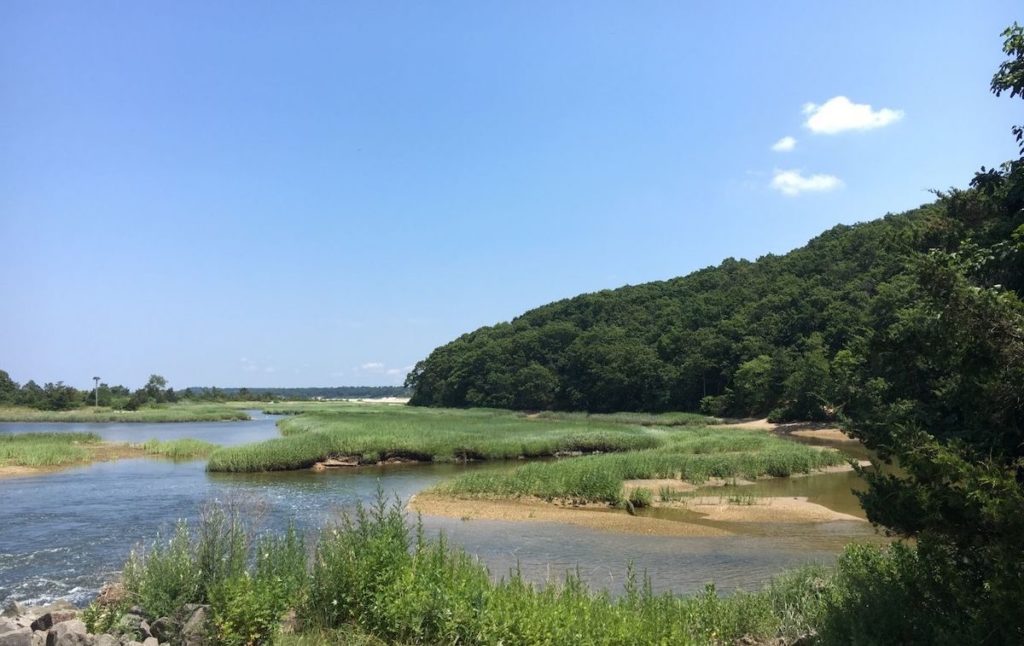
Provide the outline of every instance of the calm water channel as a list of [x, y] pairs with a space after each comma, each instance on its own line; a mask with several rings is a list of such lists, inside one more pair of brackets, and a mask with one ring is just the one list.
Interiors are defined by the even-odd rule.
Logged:
[[[11, 598], [35, 603], [62, 597], [83, 605], [93, 597], [103, 582], [113, 579], [132, 547], [167, 533], [178, 519], [194, 519], [206, 502], [240, 501], [268, 527], [283, 527], [290, 521], [312, 532], [358, 503], [373, 501], [378, 485], [404, 499], [444, 478], [469, 468], [508, 468], [500, 466], [415, 465], [345, 470], [323, 473], [207, 474], [204, 461], [174, 462], [155, 459], [133, 459], [84, 466], [43, 475], [0, 480], [0, 606]], [[617, 590], [622, 584], [629, 562], [650, 575], [655, 589], [691, 593], [713, 581], [719, 590], [752, 589], [780, 571], [810, 562], [830, 563], [846, 541], [875, 539], [868, 523], [836, 522], [813, 524], [719, 524], [737, 532], [737, 536], [709, 538], [652, 537], [611, 533], [552, 523], [516, 523], [423, 517], [428, 533], [442, 532], [484, 562], [497, 577], [518, 566], [531, 581], [559, 580], [567, 570], [578, 570], [592, 586]], [[61, 430], [95, 432], [111, 442], [192, 437], [226, 445], [277, 437], [276, 417], [253, 413], [253, 421], [239, 422], [159, 424], [52, 424], [0, 423], [0, 433]], [[850, 489], [858, 483], [853, 474], [836, 474], [763, 482], [744, 489], [762, 496], [799, 495], [846, 513], [860, 513]]]

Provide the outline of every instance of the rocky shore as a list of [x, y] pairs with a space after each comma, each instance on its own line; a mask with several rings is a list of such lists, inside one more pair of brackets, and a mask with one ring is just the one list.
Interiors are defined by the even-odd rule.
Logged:
[[192, 604], [186, 605], [173, 617], [148, 618], [141, 608], [133, 607], [104, 632], [96, 634], [90, 632], [86, 624], [85, 612], [63, 600], [44, 606], [25, 606], [16, 602], [10, 602], [0, 615], [0, 646], [208, 646], [209, 606]]

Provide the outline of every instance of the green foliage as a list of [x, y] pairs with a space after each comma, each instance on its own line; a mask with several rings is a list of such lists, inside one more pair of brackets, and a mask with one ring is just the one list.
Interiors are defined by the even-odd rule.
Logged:
[[217, 445], [205, 441], [189, 438], [162, 441], [154, 438], [147, 441], [141, 445], [147, 454], [162, 456], [174, 460], [188, 460], [207, 456], [216, 449]]
[[186, 603], [206, 601], [201, 571], [196, 565], [192, 553], [192, 545], [187, 524], [180, 522], [171, 538], [165, 543], [159, 539], [146, 551], [133, 552], [123, 569], [122, 576], [126, 591], [146, 612], [155, 617], [171, 615]]
[[549, 457], [562, 452], [621, 451], [654, 447], [663, 442], [659, 434], [649, 429], [610, 417], [597, 418], [575, 417], [564, 419], [532, 418], [513, 412], [484, 409], [442, 410], [383, 405], [340, 405], [280, 421], [279, 425], [284, 436], [256, 444], [218, 449], [210, 457], [208, 469], [212, 471], [254, 471], [300, 469], [330, 457], [349, 456], [364, 464], [392, 459], [444, 462]]
[[1008, 609], [1000, 595], [1010, 592], [1007, 588], [977, 588], [974, 573], [965, 569], [954, 550], [926, 539], [914, 547], [898, 542], [886, 547], [849, 545], [838, 561], [835, 578], [824, 599], [819, 630], [823, 644], [869, 644], [886, 643], [944, 645], [1021, 643], [1022, 630], [1018, 604], [1017, 614], [1004, 614]]
[[639, 487], [630, 492], [628, 500], [631, 505], [635, 508], [651, 507], [654, 501], [653, 493], [650, 489]]
[[[1003, 51], [1010, 58], [1001, 63], [991, 82], [991, 90], [998, 97], [1004, 92], [1009, 92], [1010, 96], [1024, 98], [1024, 29], [1015, 22], [1001, 33], [1004, 38]], [[1014, 126], [1012, 130], [1024, 157], [1024, 126]]]
[[484, 568], [461, 551], [447, 545], [444, 540], [426, 541], [419, 526], [413, 531], [406, 525], [400, 503], [389, 504], [381, 497], [372, 509], [361, 509], [321, 536], [313, 566], [307, 600], [298, 613], [305, 629], [317, 634], [355, 625], [357, 635], [371, 635], [388, 643], [547, 644], [730, 643], [743, 637], [759, 640], [775, 638], [792, 639], [807, 632], [818, 619], [823, 572], [811, 568], [778, 580], [762, 593], [737, 593], [727, 598], [716, 595], [713, 586], [693, 598], [654, 594], [647, 583], [630, 572], [624, 596], [614, 598], [606, 593], [589, 591], [577, 575], [569, 574], [562, 584], [536, 587], [524, 581], [516, 570], [501, 582], [493, 583]]
[[205, 509], [195, 532], [182, 520], [168, 541], [157, 540], [148, 549], [133, 552], [123, 569], [122, 578], [128, 603], [140, 605], [151, 616], [173, 616], [187, 603], [210, 603], [216, 644], [254, 644], [269, 643], [277, 632], [282, 615], [301, 599], [302, 590], [306, 582], [306, 552], [304, 543], [292, 527], [281, 535], [267, 535], [255, 541], [240, 507], [209, 506]]
[[836, 451], [821, 451], [776, 438], [764, 433], [733, 430], [689, 429], [672, 432], [662, 446], [656, 449], [581, 457], [551, 462], [530, 463], [507, 471], [479, 471], [463, 474], [438, 486], [438, 490], [449, 495], [462, 496], [507, 497], [531, 496], [577, 503], [595, 502], [618, 503], [622, 498], [623, 481], [633, 479], [671, 478], [700, 483], [712, 478], [755, 478], [766, 475], [780, 477], [844, 463], [846, 459]]
[[102, 439], [94, 433], [77, 433], [39, 432], [36, 433], [0, 434], [0, 466], [19, 466], [40, 467], [64, 465], [87, 461], [91, 455], [86, 446], [98, 444]]
[[696, 410], [705, 399], [703, 411], [713, 414], [762, 415], [773, 409], [820, 418], [835, 397], [827, 375], [833, 358], [870, 324], [868, 307], [880, 286], [905, 272], [910, 260], [935, 247], [955, 247], [962, 238], [946, 204], [937, 202], [903, 214], [853, 226], [838, 226], [784, 256], [767, 256], [755, 262], [725, 260], [721, 265], [675, 279], [583, 295], [531, 310], [509, 323], [481, 328], [435, 350], [412, 370], [406, 384], [415, 388], [412, 404], [449, 407], [494, 406], [533, 409], [620, 411]]

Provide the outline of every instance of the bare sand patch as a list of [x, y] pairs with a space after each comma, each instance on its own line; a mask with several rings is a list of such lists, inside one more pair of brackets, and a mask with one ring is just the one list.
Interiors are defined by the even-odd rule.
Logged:
[[790, 435], [799, 437], [823, 440], [833, 442], [841, 442], [858, 443], [858, 440], [849, 436], [840, 429], [823, 423], [803, 422], [771, 423], [767, 418], [722, 424], [717, 428], [731, 428], [745, 430], [757, 430], [770, 431], [782, 435]]
[[524, 522], [555, 522], [620, 533], [671, 536], [727, 536], [732, 534], [726, 530], [709, 526], [641, 516], [635, 516], [603, 506], [576, 506], [560, 505], [534, 498], [525, 498], [513, 500], [487, 499], [461, 499], [444, 497], [431, 494], [418, 494], [409, 501], [408, 509], [427, 515], [439, 516], [472, 520], [494, 520]]
[[847, 435], [841, 430], [837, 428], [823, 428], [819, 429], [806, 429], [792, 430], [789, 434], [796, 436], [801, 437], [825, 440], [835, 442], [845, 442], [856, 443], [858, 440]]
[[863, 518], [838, 512], [821, 505], [811, 502], [805, 497], [774, 497], [756, 498], [750, 504], [731, 502], [717, 496], [704, 496], [689, 499], [673, 504], [700, 514], [707, 520], [729, 522], [815, 523], [839, 521], [855, 521], [866, 522]]
[[37, 475], [55, 470], [55, 467], [40, 467], [18, 466], [12, 465], [10, 466], [0, 466], [0, 479], [21, 477]]
[[780, 425], [769, 422], [767, 418], [763, 418], [764, 419], [750, 420], [741, 422], [731, 423], [727, 422], [715, 427], [717, 428], [733, 428], [751, 430], [774, 430]]

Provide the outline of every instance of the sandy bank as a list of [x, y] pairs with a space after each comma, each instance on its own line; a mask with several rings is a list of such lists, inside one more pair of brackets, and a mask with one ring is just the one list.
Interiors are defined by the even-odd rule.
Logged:
[[759, 430], [775, 432], [781, 435], [789, 435], [806, 438], [810, 438], [835, 442], [848, 442], [855, 443], [859, 441], [847, 435], [839, 428], [825, 424], [808, 422], [778, 423], [769, 422], [767, 418], [733, 423], [724, 423], [716, 428], [733, 428], [747, 430]]
[[524, 522], [552, 522], [569, 524], [618, 533], [672, 536], [724, 536], [731, 535], [729, 531], [709, 526], [638, 516], [632, 516], [622, 511], [611, 509], [604, 505], [579, 507], [558, 505], [534, 498], [525, 498], [512, 500], [470, 499], [456, 499], [428, 494], [418, 494], [410, 500], [408, 509], [427, 515], [448, 517], [466, 520], [494, 520]]
[[862, 518], [838, 512], [821, 505], [811, 502], [805, 497], [773, 497], [755, 498], [748, 504], [744, 502], [729, 502], [726, 498], [719, 496], [702, 496], [664, 505], [684, 508], [702, 515], [706, 520], [728, 522], [814, 523], [840, 521], [851, 521], [868, 522]]

